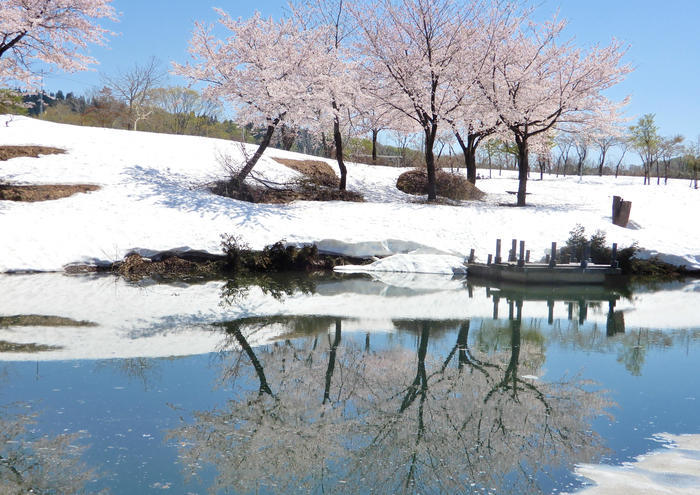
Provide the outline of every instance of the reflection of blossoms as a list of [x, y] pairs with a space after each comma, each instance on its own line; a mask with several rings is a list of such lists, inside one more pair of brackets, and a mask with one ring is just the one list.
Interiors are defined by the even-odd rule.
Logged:
[[63, 434], [51, 437], [47, 436], [35, 437], [28, 428], [34, 423], [34, 415], [16, 414], [4, 407], [0, 416], [0, 492], [4, 495], [22, 495], [30, 493], [43, 494], [57, 493], [64, 494], [73, 494], [88, 493], [85, 484], [94, 479], [95, 473], [87, 468], [79, 459], [85, 449], [74, 444], [79, 436]]
[[531, 354], [541, 352], [540, 346], [521, 343], [519, 321], [512, 321], [510, 349], [493, 353], [474, 352], [468, 347], [469, 322], [455, 322], [456, 343], [441, 356], [430, 347], [432, 321], [413, 323], [410, 331], [416, 334], [416, 349], [397, 348], [376, 350], [342, 341], [342, 322], [325, 320], [322, 335], [253, 349], [246, 341], [247, 329], [233, 322], [227, 328], [238, 351], [226, 354], [224, 375], [233, 383], [234, 395], [223, 409], [196, 413], [195, 422], [172, 433], [184, 441], [181, 453], [191, 467], [212, 462], [219, 472], [213, 491], [250, 492], [264, 487], [279, 492], [356, 492], [370, 489], [376, 493], [416, 492], [425, 493], [455, 493], [471, 486], [496, 489], [501, 493], [538, 492], [537, 475], [546, 468], [593, 460], [601, 450], [597, 437], [590, 432], [589, 421], [609, 404], [599, 393], [587, 391], [580, 382], [540, 383], [521, 377], [538, 371]]

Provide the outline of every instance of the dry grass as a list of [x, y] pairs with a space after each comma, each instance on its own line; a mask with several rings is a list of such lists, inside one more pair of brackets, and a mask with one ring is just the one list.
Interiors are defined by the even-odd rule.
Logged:
[[[477, 200], [483, 198], [485, 194], [463, 177], [447, 172], [440, 170], [436, 170], [436, 191], [437, 195], [448, 199], [461, 201], [466, 200]], [[419, 168], [402, 173], [397, 180], [396, 188], [408, 194], [419, 195], [423, 195], [427, 194], [427, 171]]]
[[76, 184], [72, 185], [62, 184], [32, 185], [24, 185], [0, 184], [0, 200], [24, 202], [34, 202], [60, 199], [68, 197], [78, 193], [82, 193], [99, 190], [99, 186], [86, 184]]
[[37, 146], [12, 146], [9, 145], [5, 146], [0, 146], [0, 162], [14, 158], [23, 157], [32, 157], [36, 158], [40, 155], [55, 154], [61, 154], [66, 153], [66, 150], [51, 147]]
[[272, 158], [277, 162], [286, 166], [306, 176], [314, 183], [318, 185], [337, 189], [339, 180], [334, 171], [326, 162], [315, 160], [302, 160], [279, 158]]

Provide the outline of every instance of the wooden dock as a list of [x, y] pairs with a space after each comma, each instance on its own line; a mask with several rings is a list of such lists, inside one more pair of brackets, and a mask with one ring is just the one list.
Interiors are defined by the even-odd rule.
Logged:
[[530, 263], [530, 250], [525, 250], [525, 241], [519, 241], [520, 252], [517, 254], [518, 240], [513, 238], [507, 261], [501, 259], [501, 239], [497, 239], [495, 256], [489, 254], [487, 263], [476, 262], [473, 248], [465, 263], [468, 277], [476, 277], [501, 282], [510, 282], [522, 284], [584, 285], [611, 283], [623, 274], [617, 262], [617, 244], [613, 243], [611, 264], [602, 265], [590, 263], [590, 245], [586, 245], [583, 255], [583, 259], [578, 263], [565, 263], [557, 262], [557, 245], [553, 241], [550, 253], [546, 258], [546, 263]]
[[538, 263], [527, 263], [521, 266], [516, 263], [507, 263], [491, 264], [472, 262], [467, 262], [467, 275], [491, 280], [499, 282], [510, 282], [528, 284], [602, 284], [612, 281], [621, 275], [621, 268], [614, 268], [608, 265], [602, 265], [588, 264], [585, 268], [578, 264], [559, 264], [554, 266]]

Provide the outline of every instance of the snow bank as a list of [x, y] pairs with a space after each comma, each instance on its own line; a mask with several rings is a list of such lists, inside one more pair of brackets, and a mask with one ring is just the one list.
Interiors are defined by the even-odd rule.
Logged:
[[597, 495], [631, 493], [647, 494], [694, 495], [700, 494], [700, 434], [679, 435], [661, 434], [655, 437], [666, 444], [664, 448], [636, 458], [634, 462], [625, 463], [621, 466], [595, 465], [581, 465], [576, 470], [576, 474], [592, 480], [596, 485], [577, 492], [578, 495]]
[[[700, 271], [700, 231], [684, 213], [699, 210], [700, 192], [689, 188], [686, 181], [670, 180], [667, 186], [641, 186], [641, 178], [555, 177], [528, 181], [528, 208], [504, 208], [501, 203], [513, 203], [518, 178], [511, 171], [479, 181], [477, 185], [487, 193], [486, 199], [461, 206], [429, 205], [414, 202], [415, 198], [396, 190], [395, 183], [403, 169], [349, 163], [348, 187], [365, 195], [366, 203], [328, 202], [297, 202], [287, 205], [254, 205], [209, 194], [205, 185], [224, 173], [217, 158], [222, 152], [235, 160], [243, 157], [239, 144], [224, 140], [64, 125], [19, 117], [0, 131], [0, 145], [40, 145], [64, 148], [67, 154], [14, 159], [0, 163], [0, 178], [20, 183], [89, 183], [101, 186], [100, 190], [59, 200], [28, 204], [0, 200], [0, 272], [29, 270], [58, 271], [70, 263], [110, 263], [137, 248], [154, 252], [167, 251], [179, 246], [219, 254], [221, 233], [235, 234], [256, 250], [283, 239], [290, 244], [316, 243], [323, 252], [363, 257], [410, 253], [464, 256], [474, 247], [478, 261], [486, 259], [500, 237], [506, 246], [512, 238], [524, 239], [534, 259], [544, 256], [552, 241], [563, 242], [577, 222], [590, 234], [599, 229], [606, 233], [608, 242], [616, 242], [622, 247], [636, 242], [646, 250], [641, 254]], [[277, 182], [298, 174], [270, 157], [307, 158], [300, 154], [270, 149], [255, 168], [258, 173]], [[619, 228], [610, 222], [612, 195], [632, 201], [632, 228]], [[410, 262], [404, 258], [401, 269], [423, 266], [418, 260]], [[335, 170], [337, 163], [327, 160]]]
[[352, 273], [390, 272], [405, 273], [428, 274], [449, 274], [447, 275], [457, 274], [466, 275], [466, 269], [463, 258], [450, 255], [439, 255], [410, 253], [408, 254], [397, 254], [376, 261], [367, 265], [348, 265], [336, 267], [335, 270], [339, 272]]

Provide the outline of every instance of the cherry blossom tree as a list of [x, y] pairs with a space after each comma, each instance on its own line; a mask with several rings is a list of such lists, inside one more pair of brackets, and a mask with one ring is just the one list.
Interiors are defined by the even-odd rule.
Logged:
[[569, 130], [578, 125], [591, 125], [592, 121], [615, 121], [620, 104], [612, 103], [602, 92], [618, 83], [632, 70], [630, 66], [620, 63], [627, 49], [619, 41], [613, 40], [610, 45], [603, 47], [595, 46], [586, 53], [575, 47], [571, 41], [560, 43], [560, 39], [565, 23], [556, 19], [539, 25], [529, 21], [500, 42], [495, 48], [491, 70], [483, 73], [487, 75], [479, 82], [485, 97], [489, 100], [504, 126], [513, 134], [518, 150], [519, 185], [517, 195], [517, 206], [525, 206], [527, 177], [529, 167], [528, 156], [530, 139], [559, 125], [566, 125]]
[[45, 64], [69, 72], [84, 70], [96, 60], [82, 52], [90, 44], [104, 44], [109, 31], [97, 24], [95, 20], [104, 18], [116, 20], [116, 14], [111, 4], [111, 0], [3, 0], [0, 4], [0, 82], [6, 84], [10, 81], [23, 84], [28, 87], [34, 86], [38, 80], [36, 65]]
[[468, 39], [477, 33], [475, 18], [477, 14], [474, 2], [462, 2], [455, 0], [381, 0], [371, 5], [361, 4], [353, 10], [358, 21], [361, 38], [358, 45], [363, 57], [364, 69], [376, 81], [371, 96], [400, 113], [423, 133], [425, 158], [428, 180], [428, 201], [436, 200], [434, 147], [441, 121], [445, 120], [459, 108], [459, 101], [455, 99], [455, 87], [461, 80], [458, 76], [463, 69], [461, 65], [467, 52], [463, 49]]
[[207, 84], [202, 94], [209, 99], [222, 99], [231, 103], [236, 111], [240, 122], [264, 127], [266, 132], [256, 152], [249, 158], [233, 179], [240, 186], [269, 145], [276, 128], [283, 123], [293, 127], [297, 124], [306, 123], [313, 119], [312, 108], [318, 61], [325, 51], [324, 34], [321, 29], [309, 29], [292, 19], [277, 20], [264, 18], [258, 13], [248, 19], [234, 19], [221, 9], [215, 9], [219, 15], [219, 23], [231, 33], [225, 40], [217, 40], [212, 33], [213, 27], [202, 23], [197, 23], [190, 43], [190, 52], [194, 60], [188, 65], [173, 64], [175, 73]]
[[356, 65], [353, 61], [347, 45], [355, 29], [354, 20], [350, 15], [344, 0], [308, 0], [295, 8], [295, 19], [309, 30], [315, 30], [323, 36], [318, 40], [323, 43], [315, 61], [314, 102], [313, 106], [320, 126], [324, 127], [325, 122], [332, 123], [335, 156], [340, 172], [339, 190], [345, 190], [347, 183], [347, 168], [345, 164], [343, 134], [342, 129], [348, 127], [360, 96], [360, 87]]

